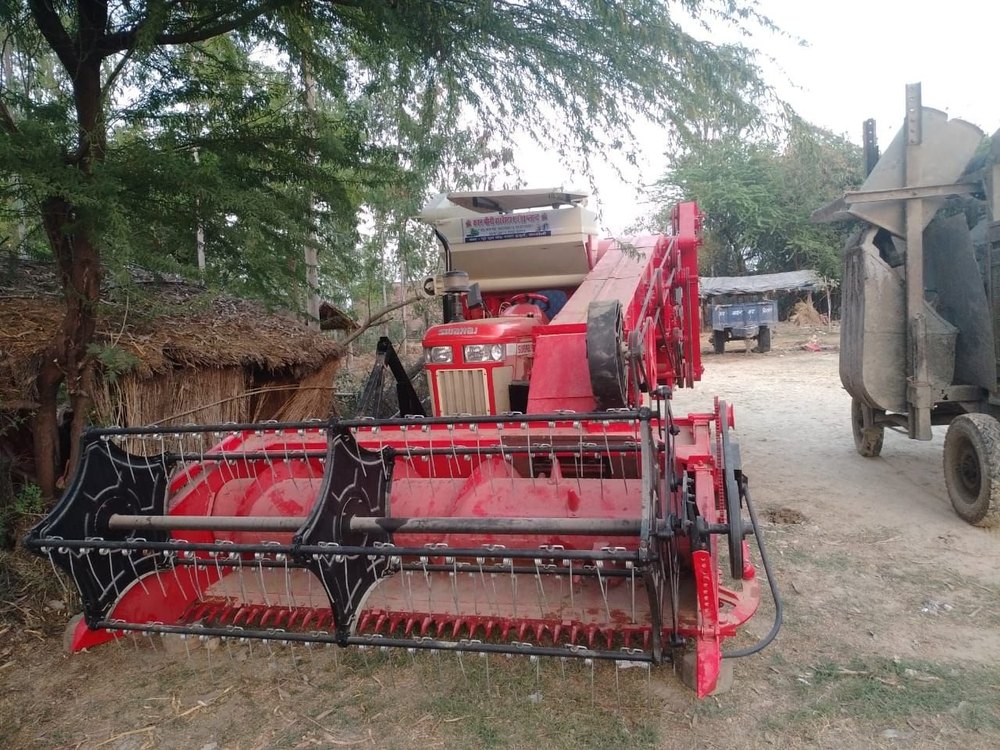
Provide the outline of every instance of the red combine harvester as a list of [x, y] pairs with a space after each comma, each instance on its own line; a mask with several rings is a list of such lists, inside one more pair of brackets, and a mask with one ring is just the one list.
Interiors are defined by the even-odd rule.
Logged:
[[[425, 411], [387, 339], [380, 342], [378, 363], [361, 402], [374, 417], [298, 423], [91, 429], [73, 483], [50, 515], [31, 531], [26, 544], [72, 576], [83, 602], [83, 615], [67, 632], [71, 650], [92, 647], [130, 632], [541, 656], [656, 664], [687, 658], [689, 681], [701, 697], [716, 689], [723, 659], [757, 652], [775, 637], [782, 616], [732, 429], [733, 411], [722, 401], [708, 412], [675, 418], [670, 409], [671, 389], [691, 386], [700, 376], [697, 256], [700, 218], [694, 203], [676, 206], [671, 235], [599, 241], [583, 195], [554, 190], [450, 194], [423, 211], [444, 246], [447, 272], [426, 286], [442, 295], [446, 322], [429, 329], [424, 342], [433, 413]], [[761, 586], [745, 537], [754, 535], [776, 605], [775, 625], [760, 643], [725, 653], [720, 646], [758, 609]], [[401, 416], [378, 418], [375, 406], [386, 367], [396, 375]]]

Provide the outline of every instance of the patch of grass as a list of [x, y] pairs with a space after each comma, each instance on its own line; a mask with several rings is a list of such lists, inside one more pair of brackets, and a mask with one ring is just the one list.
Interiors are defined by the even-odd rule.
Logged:
[[[839, 550], [830, 554], [820, 551], [821, 546], [795, 545], [789, 544], [779, 548], [776, 565], [780, 569], [788, 567], [805, 567], [827, 572], [842, 573], [857, 562]], [[784, 566], [781, 561], [788, 561]]]
[[854, 661], [848, 663], [824, 662], [814, 667], [811, 673], [803, 676], [807, 684], [798, 681], [799, 706], [781, 717], [774, 717], [778, 726], [793, 722], [797, 724], [828, 721], [839, 718], [848, 718], [876, 723], [902, 718], [923, 718], [950, 719], [966, 730], [982, 731], [1000, 728], [1000, 669], [962, 665], [948, 666], [914, 660], [877, 659], [869, 662]]
[[619, 670], [617, 691], [613, 666], [598, 667], [592, 693], [589, 666], [548, 662], [540, 667], [525, 659], [489, 658], [489, 679], [486, 675], [486, 658], [465, 655], [460, 665], [455, 658], [444, 655], [417, 660], [410, 669], [416, 672], [423, 691], [407, 710], [415, 720], [426, 715], [429, 733], [449, 747], [505, 748], [544, 747], [552, 750], [588, 748], [655, 748], [660, 745], [654, 723], [655, 713], [646, 706], [652, 699], [647, 690], [645, 669]]
[[[43, 628], [55, 633], [64, 625], [67, 618], [66, 611], [72, 611], [76, 601], [75, 594], [68, 594], [47, 561], [22, 549], [10, 551], [0, 549], [0, 620], [34, 628]], [[61, 612], [49, 611], [44, 604], [49, 600], [67, 601], [67, 610]]]
[[8, 477], [2, 480], [5, 486], [0, 494], [0, 547], [13, 547], [20, 537], [35, 523], [41, 518], [45, 510], [45, 505], [40, 488], [33, 484], [25, 484], [15, 493], [3, 498], [2, 494], [11, 491], [12, 486]]

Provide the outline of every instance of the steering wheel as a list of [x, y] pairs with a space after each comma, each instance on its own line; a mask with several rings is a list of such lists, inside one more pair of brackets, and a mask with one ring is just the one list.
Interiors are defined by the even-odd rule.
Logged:
[[512, 306], [523, 303], [538, 302], [544, 304], [543, 312], [548, 313], [550, 308], [550, 300], [546, 295], [535, 293], [520, 293], [512, 297], [508, 300], [508, 304]]

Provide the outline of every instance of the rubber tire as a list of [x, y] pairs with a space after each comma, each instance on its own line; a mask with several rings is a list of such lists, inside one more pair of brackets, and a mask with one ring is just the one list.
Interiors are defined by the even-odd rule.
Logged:
[[757, 348], [760, 353], [765, 353], [771, 350], [771, 328], [763, 327], [758, 331], [757, 342]]
[[851, 419], [852, 431], [857, 452], [863, 457], [872, 458], [879, 456], [883, 445], [885, 428], [881, 425], [873, 427], [868, 430], [863, 429], [864, 419], [864, 410], [870, 408], [857, 399], [852, 399], [851, 412]]
[[1000, 421], [986, 414], [964, 414], [957, 417], [949, 424], [944, 442], [943, 462], [945, 481], [949, 496], [956, 513], [968, 523], [982, 527], [1000, 527]]
[[598, 410], [618, 409], [627, 407], [629, 394], [628, 369], [622, 347], [624, 343], [624, 315], [621, 303], [616, 300], [590, 302], [587, 313], [586, 348], [591, 387], [594, 394]]
[[720, 355], [724, 353], [726, 340], [726, 336], [724, 331], [713, 330], [713, 343], [714, 353]]

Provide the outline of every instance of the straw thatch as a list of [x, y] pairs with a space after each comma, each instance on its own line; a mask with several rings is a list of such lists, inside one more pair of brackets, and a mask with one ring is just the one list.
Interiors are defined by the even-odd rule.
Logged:
[[[334, 341], [291, 317], [269, 313], [261, 304], [208, 292], [199, 285], [177, 279], [154, 279], [137, 273], [128, 288], [108, 289], [100, 309], [96, 344], [106, 352], [93, 402], [99, 421], [106, 424], [201, 423], [281, 418], [300, 419], [329, 416], [332, 406], [332, 384], [340, 349]], [[41, 356], [62, 323], [63, 301], [48, 266], [23, 260], [0, 276], [0, 411], [35, 409], [34, 382]]]
[[815, 307], [811, 300], [800, 300], [795, 303], [793, 310], [788, 317], [789, 321], [801, 327], [810, 326], [818, 327], [824, 325], [826, 321], [822, 315]]

